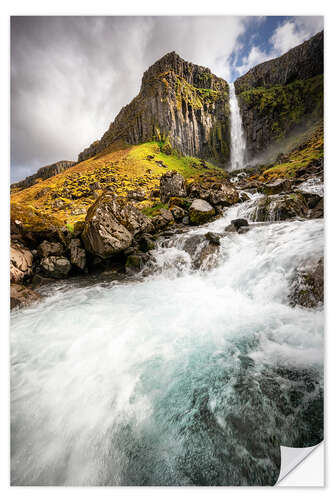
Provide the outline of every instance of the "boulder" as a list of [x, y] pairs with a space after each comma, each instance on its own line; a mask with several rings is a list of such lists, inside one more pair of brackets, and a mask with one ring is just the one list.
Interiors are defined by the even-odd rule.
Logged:
[[55, 242], [51, 242], [44, 240], [38, 247], [38, 251], [39, 255], [43, 258], [45, 258], [51, 255], [55, 256], [59, 256], [64, 255], [64, 248], [62, 244], [60, 243]]
[[263, 189], [263, 193], [267, 195], [270, 195], [279, 194], [283, 192], [286, 193], [291, 191], [292, 187], [291, 181], [287, 179], [277, 179], [273, 181], [264, 185]]
[[132, 190], [128, 191], [127, 196], [129, 200], [140, 201], [142, 201], [146, 199], [146, 192], [143, 190], [137, 189], [139, 190]]
[[124, 198], [117, 197], [109, 192], [104, 192], [89, 209], [86, 218], [82, 238], [86, 250], [95, 255], [97, 255], [104, 259], [119, 253], [129, 247], [132, 243], [134, 236], [141, 233], [151, 232], [153, 229], [152, 221]]
[[133, 274], [134, 274], [142, 270], [144, 266], [147, 261], [148, 260], [147, 255], [140, 253], [133, 253], [127, 257], [125, 265], [125, 269], [126, 273]]
[[230, 184], [224, 183], [220, 183], [222, 184], [216, 185], [217, 189], [213, 189], [211, 190], [208, 198], [209, 202], [213, 205], [218, 205], [224, 207], [230, 206], [234, 204], [239, 202], [239, 194], [237, 190]]
[[169, 210], [164, 209], [160, 209], [159, 214], [152, 218], [152, 222], [154, 226], [155, 231], [159, 231], [174, 223], [174, 218], [171, 211]]
[[187, 214], [185, 210], [182, 208], [178, 206], [174, 206], [171, 208], [171, 212], [174, 218], [177, 222], [182, 220]]
[[154, 249], [156, 245], [156, 244], [153, 238], [148, 234], [144, 234], [139, 240], [138, 242], [141, 250], [144, 252], [146, 252]]
[[193, 225], [199, 225], [208, 222], [215, 214], [215, 210], [207, 201], [200, 199], [195, 199], [192, 203], [190, 207], [189, 212], [190, 223]]
[[240, 219], [235, 219], [231, 221], [231, 224], [235, 226], [235, 227], [238, 232], [241, 227], [245, 227], [249, 226], [248, 222], [247, 220], [243, 218], [238, 218]]
[[210, 235], [213, 233], [208, 233], [205, 235], [194, 235], [186, 239], [182, 249], [190, 255], [192, 263], [192, 267], [195, 269], [209, 270], [216, 264], [217, 260], [217, 256], [219, 252], [219, 242], [211, 241], [211, 237], [206, 235]]
[[26, 248], [20, 243], [16, 242], [11, 245], [10, 254], [10, 279], [11, 283], [22, 283], [23, 281], [31, 276], [32, 272], [33, 255], [30, 250]]
[[71, 265], [69, 260], [65, 257], [61, 256], [48, 256], [50, 257], [43, 258], [40, 263], [45, 274], [50, 277], [55, 278], [62, 278], [66, 277], [71, 269]]
[[85, 268], [86, 262], [86, 254], [85, 250], [81, 247], [81, 243], [80, 239], [76, 238], [75, 238], [70, 241], [70, 242], [68, 246], [70, 253], [70, 260], [71, 264], [77, 267], [82, 270]]
[[33, 290], [25, 286], [18, 284], [11, 284], [10, 289], [10, 309], [22, 307], [30, 305], [36, 301], [40, 300], [41, 296]]
[[184, 177], [176, 171], [169, 171], [162, 175], [160, 179], [160, 198], [162, 203], [166, 203], [171, 197], [186, 197], [186, 186]]
[[258, 200], [256, 207], [251, 217], [252, 220], [257, 222], [272, 221], [279, 221], [297, 217], [303, 218], [307, 216], [308, 208], [302, 195], [298, 193], [292, 193], [294, 194], [266, 196]]
[[298, 305], [309, 308], [313, 308], [323, 304], [324, 300], [324, 262], [323, 257], [317, 260], [313, 260], [302, 265], [297, 268], [291, 285], [289, 296], [289, 301], [290, 305], [294, 306]]
[[309, 211], [309, 218], [314, 219], [319, 218], [323, 218], [324, 216], [324, 201], [322, 197], [318, 202], [314, 207], [314, 208]]
[[183, 210], [187, 210], [190, 206], [191, 204], [191, 200], [181, 197], [171, 197], [169, 200], [169, 208], [171, 209], [176, 206], [185, 209]]

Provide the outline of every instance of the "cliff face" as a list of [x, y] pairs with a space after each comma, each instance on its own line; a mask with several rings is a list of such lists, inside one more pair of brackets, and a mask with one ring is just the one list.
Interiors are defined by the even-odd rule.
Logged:
[[79, 154], [78, 161], [83, 161], [103, 151], [115, 141], [121, 139], [131, 144], [137, 144], [153, 140], [159, 140], [164, 141], [167, 147], [175, 149], [183, 154], [214, 160], [221, 164], [227, 163], [229, 156], [230, 131], [229, 126], [229, 98], [228, 85], [226, 81], [213, 75], [209, 69], [185, 61], [173, 52], [166, 55], [149, 68], [143, 75], [140, 93], [133, 99], [131, 103], [122, 109], [101, 139]]
[[323, 73], [323, 30], [300, 45], [293, 48], [278, 58], [257, 65], [234, 82], [236, 94], [258, 87], [270, 87], [273, 85], [286, 85], [296, 80], [304, 80]]
[[62, 172], [75, 164], [75, 162], [71, 161], [60, 161], [53, 164], [46, 166], [40, 168], [36, 173], [32, 175], [27, 177], [23, 180], [11, 185], [11, 188], [15, 188], [24, 189], [33, 185], [39, 179], [45, 180]]
[[248, 161], [271, 146], [276, 145], [297, 127], [305, 127], [314, 122], [323, 118], [323, 32], [320, 32], [309, 40], [298, 46], [276, 59], [260, 64], [235, 81], [235, 86], [247, 140], [247, 149]]

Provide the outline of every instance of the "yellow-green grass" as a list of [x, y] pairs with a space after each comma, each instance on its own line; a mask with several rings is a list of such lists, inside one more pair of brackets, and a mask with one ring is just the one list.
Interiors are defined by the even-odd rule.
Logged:
[[[163, 143], [151, 142], [138, 145], [129, 145], [119, 142], [114, 144], [102, 153], [80, 163], [55, 176], [45, 180], [40, 180], [31, 187], [18, 191], [13, 191], [11, 195], [11, 218], [20, 220], [27, 229], [43, 230], [51, 224], [61, 227], [85, 219], [85, 214], [73, 215], [72, 210], [86, 209], [95, 201], [95, 196], [101, 194], [104, 188], [111, 187], [118, 196], [126, 196], [128, 191], [140, 189], [145, 191], [147, 195], [154, 189], [158, 189], [161, 176], [169, 170], [175, 170], [180, 173], [190, 182], [203, 175], [224, 176], [226, 172], [207, 161], [204, 166], [199, 159], [183, 156], [176, 153], [168, 154], [161, 151]], [[159, 203], [159, 199], [150, 200], [149, 198], [137, 205], [141, 208], [148, 208]], [[96, 189], [92, 192], [88, 184], [100, 183], [101, 189]]]
[[252, 177], [262, 181], [273, 180], [277, 178], [292, 178], [296, 176], [298, 170], [309, 167], [315, 160], [323, 158], [324, 152], [324, 140], [323, 125], [320, 125], [304, 143], [292, 151], [287, 155], [287, 159], [283, 163], [274, 165], [258, 174]]

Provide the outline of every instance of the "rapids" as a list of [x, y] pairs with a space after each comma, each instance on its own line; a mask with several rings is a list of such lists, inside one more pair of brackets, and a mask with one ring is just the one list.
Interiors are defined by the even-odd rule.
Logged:
[[322, 439], [323, 332], [324, 318], [322, 307], [312, 310], [287, 305], [289, 284], [297, 265], [312, 256], [321, 256], [323, 251], [323, 220], [304, 220], [255, 225], [245, 234], [230, 233], [222, 239], [216, 268], [206, 271], [191, 269], [189, 255], [182, 249], [186, 239], [194, 234], [210, 231], [220, 232], [236, 216], [245, 216], [253, 200], [228, 209], [226, 215], [211, 223], [160, 243], [152, 253], [153, 272], [122, 282], [99, 282], [83, 286], [80, 282], [65, 282], [43, 288], [45, 299], [40, 303], [12, 313], [11, 330], [11, 480], [14, 485], [266, 485], [277, 482], [280, 464], [280, 445], [301, 447], [314, 445]]

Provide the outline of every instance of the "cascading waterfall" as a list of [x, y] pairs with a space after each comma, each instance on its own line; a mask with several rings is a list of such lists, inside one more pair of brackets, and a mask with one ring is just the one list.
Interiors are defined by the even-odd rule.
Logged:
[[231, 128], [231, 145], [230, 168], [232, 170], [237, 170], [245, 167], [246, 144], [246, 140], [242, 124], [241, 116], [237, 98], [235, 91], [234, 83], [229, 83], [230, 114]]
[[280, 463], [280, 445], [301, 447], [314, 445], [322, 439], [322, 339], [324, 318], [322, 308], [311, 310], [288, 306], [289, 284], [297, 265], [312, 256], [321, 256], [323, 249], [323, 221], [318, 219], [258, 225], [245, 234], [229, 233], [221, 239], [216, 266], [212, 271], [193, 270], [190, 257], [184, 249], [188, 238], [211, 231], [220, 232], [237, 216], [246, 216], [254, 199], [228, 209], [225, 216], [209, 224], [160, 243], [152, 253], [154, 269], [151, 275], [122, 282], [101, 282], [84, 286], [67, 282], [43, 289], [47, 297], [43, 302], [13, 313], [11, 327], [11, 451], [12, 485], [249, 485], [274, 484], [278, 478]]

